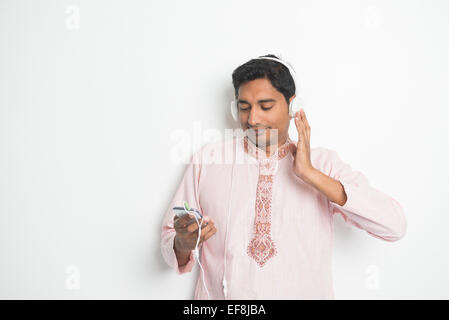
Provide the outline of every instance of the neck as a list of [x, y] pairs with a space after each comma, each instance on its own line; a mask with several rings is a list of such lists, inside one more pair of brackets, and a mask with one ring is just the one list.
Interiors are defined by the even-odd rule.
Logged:
[[[265, 147], [266, 155], [267, 158], [271, 157], [276, 151], [279, 147], [286, 143], [287, 139], [287, 137], [284, 137], [279, 140], [278, 144], [270, 144]], [[255, 146], [259, 147], [258, 145]]]

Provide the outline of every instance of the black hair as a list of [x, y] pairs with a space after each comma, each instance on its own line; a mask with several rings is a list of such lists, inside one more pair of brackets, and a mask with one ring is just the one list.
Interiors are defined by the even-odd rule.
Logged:
[[[288, 106], [289, 100], [295, 93], [295, 84], [292, 76], [288, 68], [280, 62], [269, 59], [253, 59], [234, 69], [232, 76], [232, 80], [235, 92], [236, 100], [238, 96], [238, 91], [241, 85], [249, 81], [262, 78], [267, 78], [276, 89], [283, 94]], [[278, 57], [272, 54], [259, 57], [269, 57], [279, 59]]]

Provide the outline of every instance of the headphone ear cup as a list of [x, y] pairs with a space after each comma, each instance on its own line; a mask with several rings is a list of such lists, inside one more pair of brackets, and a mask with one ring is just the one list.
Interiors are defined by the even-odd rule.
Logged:
[[238, 115], [237, 104], [236, 100], [232, 100], [230, 105], [231, 109], [231, 113], [234, 120], [237, 122], [239, 121]]
[[297, 97], [296, 97], [294, 98], [293, 98], [289, 105], [289, 115], [293, 117], [294, 117], [296, 112], [299, 112], [302, 107], [303, 109], [303, 102], [301, 98]]
[[294, 117], [296, 112], [300, 111], [299, 110], [298, 105], [296, 101], [296, 98], [293, 98], [290, 103], [289, 106], [289, 115], [292, 117]]

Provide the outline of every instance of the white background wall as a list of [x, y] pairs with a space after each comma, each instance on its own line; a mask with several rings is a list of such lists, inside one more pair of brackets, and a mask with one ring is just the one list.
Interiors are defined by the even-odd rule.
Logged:
[[[449, 1], [396, 1], [122, 1], [33, 1], [1, 0], [0, 8], [0, 298], [41, 299], [95, 299], [99, 298], [172, 299], [192, 298], [197, 268], [190, 274], [179, 276], [164, 263], [159, 248], [160, 227], [164, 213], [184, 173], [185, 164], [169, 162], [170, 152], [175, 144], [170, 135], [179, 128], [192, 137], [195, 122], [204, 130], [214, 128], [224, 133], [224, 129], [233, 127], [228, 107], [232, 94], [231, 73], [237, 66], [258, 55], [280, 53], [293, 64], [298, 74], [299, 89], [312, 130], [312, 147], [322, 146], [336, 150], [344, 161], [367, 176], [372, 185], [397, 199], [406, 211], [408, 227], [406, 237], [395, 243], [384, 242], [345, 224], [339, 216], [335, 221], [334, 268], [335, 293], [338, 299], [412, 299], [449, 298], [449, 213], [448, 192], [449, 48]], [[298, 139], [294, 129], [290, 137]]]

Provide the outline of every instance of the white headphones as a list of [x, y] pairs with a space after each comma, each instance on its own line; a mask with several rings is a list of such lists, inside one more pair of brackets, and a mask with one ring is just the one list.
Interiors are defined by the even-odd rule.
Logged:
[[[280, 59], [269, 57], [259, 57], [254, 59], [267, 59], [279, 62], [280, 63], [287, 67], [292, 77], [295, 84], [295, 96], [291, 101], [289, 105], [289, 116], [294, 117], [296, 112], [299, 112], [303, 104], [302, 100], [296, 95], [297, 84], [296, 77], [295, 79], [296, 74], [294, 70], [291, 65], [287, 62]], [[236, 101], [235, 99], [231, 101], [231, 112], [233, 119], [237, 122], [239, 122], [238, 109], [237, 99]], [[279, 58], [281, 55], [278, 54]]]

